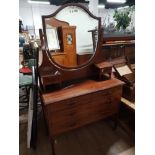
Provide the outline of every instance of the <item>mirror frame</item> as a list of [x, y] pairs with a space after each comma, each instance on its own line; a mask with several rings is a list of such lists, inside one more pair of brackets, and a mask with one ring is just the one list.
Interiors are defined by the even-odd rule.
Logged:
[[[99, 32], [101, 32], [101, 18], [99, 17], [97, 17], [90, 12], [86, 7], [80, 4], [76, 3], [69, 3], [64, 5], [63, 5], [59, 8], [53, 13], [49, 15], [43, 15], [42, 18], [43, 30], [44, 36], [43, 34], [44, 38], [44, 49], [45, 49], [50, 62], [51, 62], [53, 66], [57, 68], [58, 70], [69, 71], [75, 71], [77, 70], [82, 69], [89, 66], [91, 64], [92, 64], [101, 48], [100, 49], [101, 45], [101, 40], [102, 40], [101, 36], [103, 34]], [[97, 36], [98, 40], [97, 43], [96, 48], [93, 55], [92, 56], [87, 62], [82, 64], [75, 67], [68, 67], [61, 65], [54, 61], [52, 57], [48, 48], [47, 38], [46, 33], [46, 26], [45, 22], [46, 18], [56, 17], [54, 16], [56, 15], [62, 10], [67, 7], [69, 7], [70, 6], [75, 6], [80, 8], [84, 10], [88, 15], [94, 19], [98, 20], [98, 38]]]

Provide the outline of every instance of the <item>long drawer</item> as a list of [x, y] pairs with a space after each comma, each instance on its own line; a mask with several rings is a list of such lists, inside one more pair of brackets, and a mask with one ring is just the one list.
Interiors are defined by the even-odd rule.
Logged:
[[86, 115], [78, 119], [73, 118], [61, 123], [53, 124], [52, 123], [50, 124], [49, 125], [50, 134], [51, 136], [56, 135], [61, 133], [66, 132], [71, 130], [82, 126], [96, 121], [107, 117], [113, 114], [117, 113], [116, 109], [115, 111], [104, 111], [97, 113], [95, 112], [91, 114], [93, 115]]
[[46, 107], [46, 111], [48, 122], [50, 133], [55, 134], [53, 135], [63, 132], [76, 128], [103, 118], [113, 114], [118, 113], [119, 108], [119, 104], [122, 90], [120, 86], [115, 88], [97, 92], [90, 94], [85, 95], [62, 101], [55, 103], [53, 103]]
[[69, 99], [58, 102], [53, 103], [49, 105], [48, 104], [48, 108], [50, 108], [52, 112], [58, 111], [66, 109], [73, 107], [81, 106], [81, 105], [89, 103], [87, 104], [90, 104], [93, 99], [94, 101], [94, 97], [95, 99], [97, 95], [98, 99], [108, 96], [109, 96], [110, 93], [108, 91], [104, 92], [102, 91], [100, 92], [94, 93], [80, 96], [71, 98]]
[[67, 118], [71, 116], [72, 118], [75, 115], [83, 113], [88, 114], [92, 111], [103, 106], [104, 102], [106, 104], [111, 102], [112, 100], [110, 96], [110, 93], [105, 92], [107, 93], [101, 91], [101, 92], [77, 97], [70, 99], [58, 102], [57, 103], [53, 103], [46, 107], [46, 113], [50, 119], [51, 120], [56, 121], [60, 119], [63, 119], [63, 121], [66, 116]]

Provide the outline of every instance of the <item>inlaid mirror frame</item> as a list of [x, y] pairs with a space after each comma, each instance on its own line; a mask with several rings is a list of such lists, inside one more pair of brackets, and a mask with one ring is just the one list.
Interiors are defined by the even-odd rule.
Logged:
[[[94, 16], [86, 7], [80, 4], [74, 3], [71, 3], [63, 5], [61, 7], [56, 10], [53, 14], [47, 15], [43, 15], [42, 18], [43, 30], [44, 36], [43, 34], [44, 38], [44, 46], [48, 57], [50, 61], [57, 69], [67, 71], [72, 71], [80, 69], [82, 69], [89, 66], [91, 64], [92, 64], [101, 48], [100, 49], [101, 45], [101, 18], [99, 17]], [[97, 42], [95, 50], [93, 53], [93, 54], [89, 60], [87, 62], [80, 65], [78, 65], [74, 67], [68, 67], [61, 65], [55, 61], [54, 61], [48, 48], [48, 45], [46, 31], [46, 22], [45, 22], [47, 18], [51, 18], [56, 16], [60, 11], [67, 7], [71, 7], [72, 6], [78, 7], [80, 8], [86, 12], [90, 17], [97, 20], [98, 21], [97, 30], [98, 30], [97, 37]]]

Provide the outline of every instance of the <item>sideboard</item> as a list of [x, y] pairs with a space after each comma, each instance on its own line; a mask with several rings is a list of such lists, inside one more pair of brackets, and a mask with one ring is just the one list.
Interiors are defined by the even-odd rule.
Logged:
[[135, 38], [134, 34], [104, 34], [102, 40], [102, 48], [98, 56], [98, 60], [102, 62], [102, 61], [109, 60], [113, 60], [113, 59], [125, 56], [130, 64], [135, 64]]

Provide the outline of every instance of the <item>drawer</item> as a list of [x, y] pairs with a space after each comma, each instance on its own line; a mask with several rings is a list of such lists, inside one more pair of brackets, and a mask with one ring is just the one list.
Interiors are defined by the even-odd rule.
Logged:
[[75, 128], [80, 127], [84, 125], [89, 123], [90, 122], [94, 122], [92, 121], [96, 120], [96, 116], [94, 115], [97, 115], [98, 117], [97, 111], [95, 111], [91, 110], [91, 112], [90, 110], [88, 115], [88, 112], [84, 113], [77, 113], [80, 114], [75, 116], [68, 118], [70, 119], [66, 119], [63, 121], [56, 121], [58, 122], [54, 121], [55, 122], [50, 121], [50, 130], [52, 134], [56, 134], [67, 131], [71, 130]]
[[114, 87], [109, 89], [109, 93], [113, 93], [116, 94], [114, 93], [119, 94], [121, 95], [122, 93], [122, 86], [116, 86], [118, 87]]
[[53, 123], [48, 124], [51, 126], [49, 126], [50, 132], [51, 133], [54, 135], [64, 132], [71, 130], [78, 127], [77, 125], [78, 125], [77, 121], [78, 122], [76, 119], [71, 118], [71, 119], [67, 121], [67, 119], [65, 122], [53, 124]]
[[120, 90], [119, 92], [118, 87], [115, 87], [117, 88], [101, 91], [90, 94], [84, 95], [78, 97], [74, 97], [70, 99], [68, 99], [61, 101], [49, 104], [48, 104], [46, 109], [50, 109], [50, 112], [56, 112], [62, 110], [71, 108], [85, 106], [83, 107], [88, 106], [94, 106], [94, 105], [96, 106], [97, 104], [104, 103], [111, 99], [112, 93], [116, 93], [114, 95], [115, 99], [116, 97], [119, 99], [120, 97], [120, 95], [117, 97], [117, 95], [118, 94], [122, 94], [120, 93], [121, 89]]
[[81, 115], [81, 117], [80, 118], [76, 118], [76, 120], [73, 116], [70, 120], [63, 122], [64, 123], [59, 122], [55, 124], [50, 123], [50, 128], [49, 126], [50, 132], [51, 134], [55, 135], [65, 132], [72, 130], [76, 128], [81, 127], [84, 125], [89, 124], [93, 122], [97, 121], [112, 115], [118, 112], [116, 111], [112, 110], [114, 111], [102, 111], [98, 112], [94, 111], [91, 112], [91, 115]]
[[51, 112], [48, 117], [50, 123], [54, 124], [67, 122], [69, 120], [75, 119], [77, 116], [77, 108], [72, 107], [74, 108], [70, 108], [67, 110], [63, 110], [55, 112], [51, 113], [53, 112]]
[[45, 107], [48, 107], [45, 109], [49, 109], [52, 111], [50, 112], [55, 112], [67, 109], [76, 107], [81, 105], [84, 104], [90, 103], [91, 100], [90, 96], [92, 95], [82, 95], [84, 96], [74, 97], [70, 99], [68, 99], [61, 101], [49, 104]]
[[95, 106], [94, 105], [92, 106], [86, 107], [88, 106], [82, 106], [79, 108], [75, 108], [62, 111], [54, 112], [56, 113], [51, 113], [51, 114], [48, 118], [50, 123], [54, 125], [61, 124], [66, 123], [64, 122], [69, 122], [73, 120], [77, 120], [81, 119], [81, 120], [86, 117], [89, 116], [95, 116], [93, 115], [98, 114], [106, 112], [118, 112], [119, 106], [119, 104], [115, 102], [113, 102], [109, 100], [109, 101], [104, 103], [100, 103]]
[[52, 75], [54, 74], [50, 74], [46, 76], [42, 76], [41, 81], [42, 79], [42, 83], [46, 85], [57, 84], [61, 83], [61, 75], [60, 74]]
[[90, 123], [104, 118], [114, 114], [118, 113], [120, 100], [122, 91], [120, 87], [114, 87], [114, 88], [102, 91], [99, 91], [94, 93], [76, 97], [55, 103], [50, 104], [46, 106], [46, 111], [50, 133], [54, 135], [62, 133]]
[[[59, 106], [54, 106], [50, 108], [49, 107], [47, 108], [48, 114], [48, 120], [52, 123], [54, 124], [60, 122], [58, 123], [62, 123], [68, 121], [71, 117], [78, 119], [82, 117], [84, 117], [88, 115], [92, 115], [92, 113], [99, 113], [99, 111], [107, 111], [114, 110], [116, 111], [119, 107], [118, 103], [117, 103], [115, 98], [111, 97], [111, 96], [101, 92], [100, 93], [94, 94], [93, 93], [90, 99], [92, 100], [81, 100], [80, 97], [78, 98], [73, 102], [70, 102], [75, 104], [67, 104], [68, 100], [62, 103], [61, 107]], [[56, 108], [57, 109], [52, 109], [52, 108]], [[80, 100], [78, 100], [79, 98]], [[88, 101], [90, 102], [87, 102]]]
[[111, 101], [104, 103], [100, 109], [98, 109], [98, 113], [111, 112], [118, 112], [119, 108], [119, 103], [115, 102], [114, 103], [112, 99]]
[[70, 122], [71, 119], [71, 121], [74, 120], [79, 120], [77, 119], [82, 118], [88, 115], [90, 115], [93, 113], [91, 112], [97, 111], [95, 108], [91, 107], [88, 108], [82, 107], [80, 109], [76, 108], [65, 110], [52, 113], [51, 114], [48, 118], [49, 122], [54, 125], [57, 124], [65, 123], [66, 122]]
[[91, 96], [91, 102], [95, 102], [96, 104], [101, 102], [102, 103], [108, 102], [111, 98], [111, 95], [109, 91], [104, 92], [106, 91], [101, 91], [99, 92], [93, 93]]
[[[48, 111], [48, 117], [49, 121], [53, 123], [54, 124], [60, 122], [68, 121], [70, 118], [74, 118], [78, 119], [85, 116], [90, 115], [91, 115], [95, 112], [97, 113], [98, 111], [102, 109], [104, 110], [108, 108], [109, 107], [112, 109], [114, 107], [115, 103], [114, 105], [108, 102], [112, 101], [109, 99], [105, 100], [104, 98], [102, 102], [102, 99], [101, 102], [91, 102], [83, 104], [78, 103], [80, 104], [77, 106], [70, 107], [67, 109], [65, 109], [57, 111], [52, 112], [49, 108]], [[109, 106], [114, 106], [112, 108]]]

